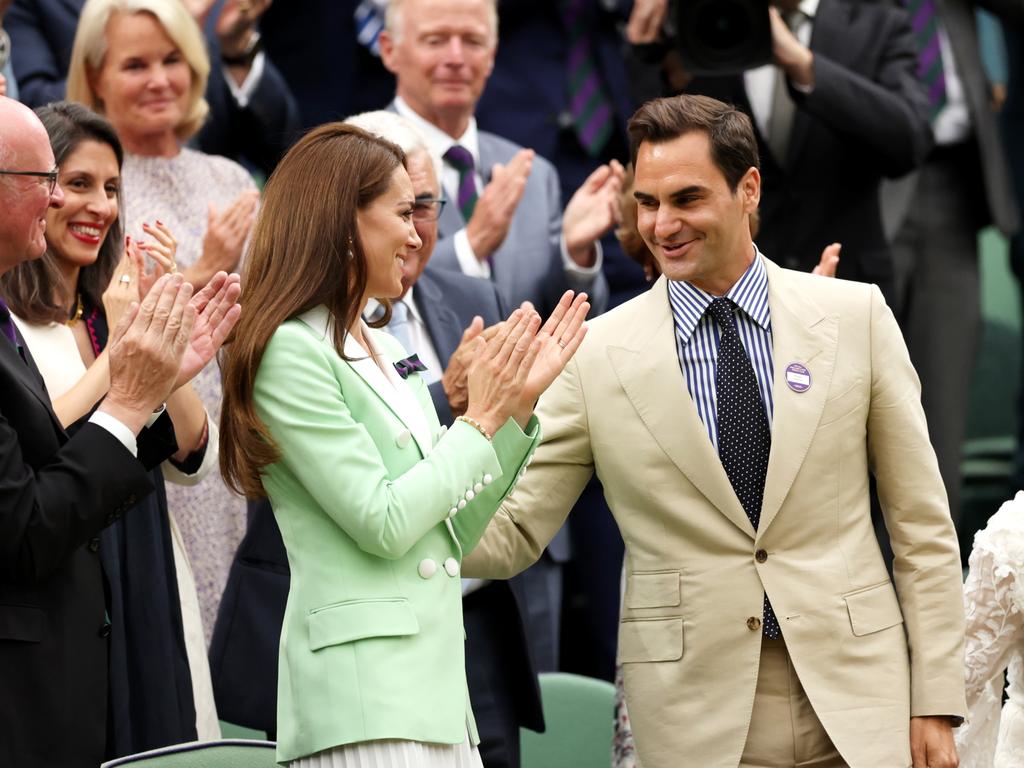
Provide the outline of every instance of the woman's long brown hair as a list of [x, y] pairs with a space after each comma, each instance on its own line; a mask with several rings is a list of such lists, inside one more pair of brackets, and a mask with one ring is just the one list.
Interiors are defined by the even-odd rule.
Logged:
[[227, 485], [251, 499], [265, 497], [260, 471], [279, 459], [279, 452], [266, 427], [256, 413], [253, 400], [254, 380], [269, 341], [280, 324], [319, 305], [325, 305], [333, 318], [334, 346], [342, 358], [346, 330], [356, 322], [367, 283], [367, 264], [356, 226], [356, 213], [386, 191], [396, 168], [404, 164], [404, 154], [397, 146], [344, 123], [330, 123], [310, 131], [285, 155], [266, 185], [248, 256], [242, 283], [243, 312], [226, 349], [223, 374], [224, 397], [221, 417], [220, 466]]

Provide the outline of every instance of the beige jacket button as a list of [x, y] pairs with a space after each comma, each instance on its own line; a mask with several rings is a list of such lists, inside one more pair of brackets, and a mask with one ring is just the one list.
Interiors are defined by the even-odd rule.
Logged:
[[418, 573], [421, 578], [425, 579], [429, 579], [434, 576], [437, 570], [437, 566], [436, 562], [429, 558], [425, 558], [418, 564]]
[[451, 577], [455, 577], [459, 575], [459, 563], [453, 558], [449, 557], [444, 562], [443, 566], [447, 574]]
[[749, 630], [755, 631], [761, 628], [761, 621], [759, 618], [751, 616], [746, 621], [746, 625]]
[[396, 437], [396, 446], [403, 449], [408, 446], [412, 438], [410, 430], [401, 430]]
[[755, 559], [757, 563], [763, 563], [767, 561], [768, 557], [768, 553], [763, 549], [758, 549], [755, 554]]

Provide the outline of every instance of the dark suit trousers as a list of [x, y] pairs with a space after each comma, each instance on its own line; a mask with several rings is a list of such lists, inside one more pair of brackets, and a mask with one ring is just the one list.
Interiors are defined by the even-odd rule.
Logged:
[[984, 193], [976, 142], [971, 141], [953, 147], [937, 147], [921, 169], [914, 198], [893, 246], [897, 288], [896, 316], [900, 322], [912, 360], [922, 383], [922, 402], [947, 493], [954, 523], [959, 524], [962, 445], [965, 435], [971, 380], [980, 328], [980, 294], [977, 245], [978, 230], [985, 220]]

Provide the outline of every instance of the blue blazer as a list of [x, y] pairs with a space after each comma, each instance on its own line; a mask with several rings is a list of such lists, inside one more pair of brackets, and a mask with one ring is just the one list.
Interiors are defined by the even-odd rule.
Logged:
[[[211, 28], [220, 9], [218, 4], [211, 13], [206, 36], [212, 66], [205, 96], [210, 106], [210, 116], [197, 138], [197, 146], [204, 152], [235, 158], [241, 157], [266, 172], [271, 171], [300, 128], [299, 114], [287, 83], [268, 59], [261, 78], [246, 108], [240, 108], [231, 93], [220, 64], [219, 43]], [[12, 40], [12, 63], [22, 101], [33, 108], [65, 98], [66, 78], [79, 16], [86, 0], [16, 0], [4, 17], [4, 26]]]

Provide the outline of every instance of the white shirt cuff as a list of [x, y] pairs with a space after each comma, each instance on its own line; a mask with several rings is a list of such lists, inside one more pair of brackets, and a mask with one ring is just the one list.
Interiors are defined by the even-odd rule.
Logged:
[[793, 89], [803, 94], [808, 95], [812, 93], [814, 89], [813, 84], [807, 85], [800, 84], [790, 80], [789, 82]]
[[247, 107], [254, 91], [262, 77], [265, 65], [265, 55], [261, 50], [254, 58], [248, 73], [242, 84], [238, 85], [231, 75], [228, 67], [224, 67], [224, 76], [233, 97], [238, 106], [243, 109]]
[[138, 453], [137, 442], [136, 437], [129, 428], [116, 418], [105, 412], [98, 411], [93, 412], [88, 421], [106, 430], [121, 443], [133, 456], [137, 457]]
[[453, 245], [460, 268], [465, 275], [486, 279], [491, 279], [491, 270], [489, 264], [485, 261], [480, 261], [476, 256], [468, 240], [467, 229], [463, 228], [454, 235]]
[[576, 276], [582, 278], [594, 278], [600, 273], [603, 263], [603, 251], [602, 246], [599, 240], [594, 242], [595, 254], [595, 260], [593, 265], [589, 267], [583, 267], [576, 263], [570, 256], [567, 247], [564, 235], [560, 239], [560, 250], [565, 271], [571, 276]]

